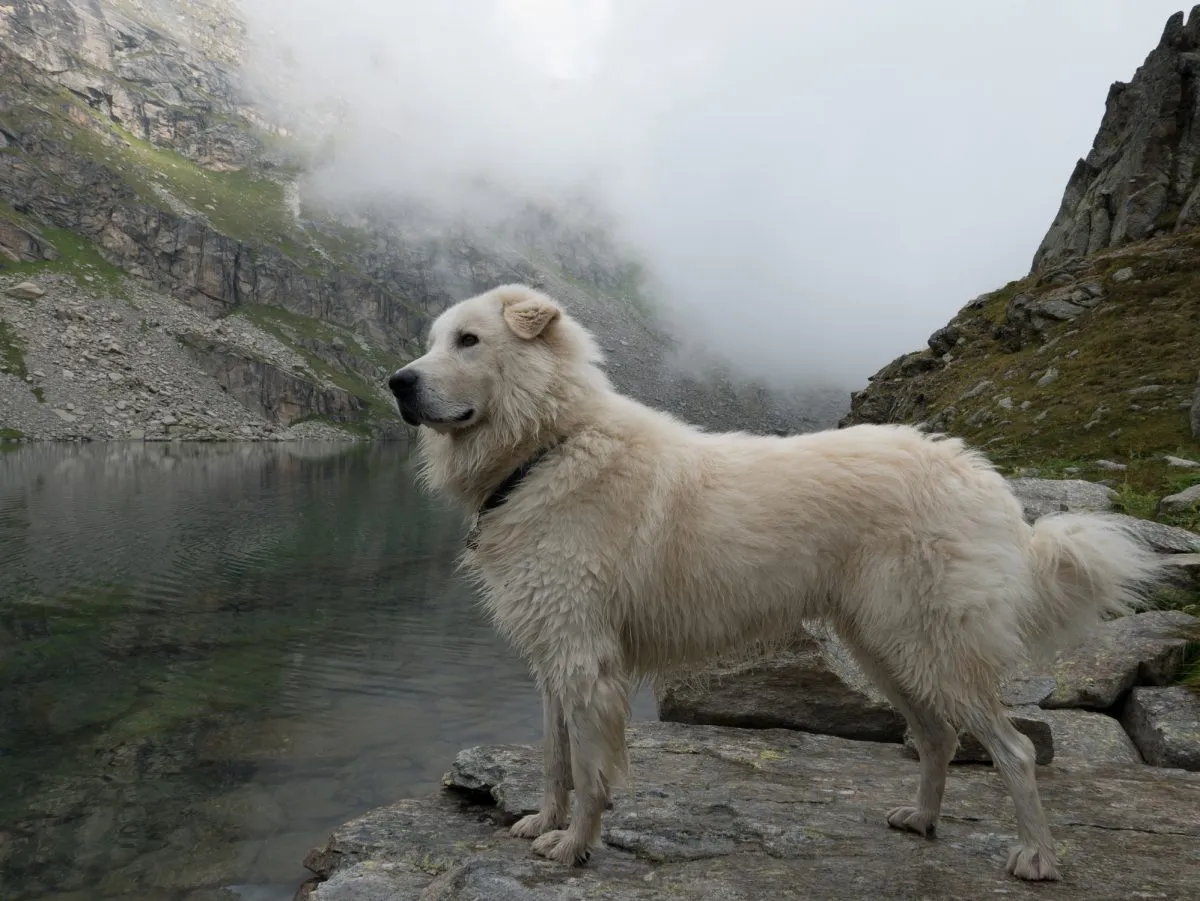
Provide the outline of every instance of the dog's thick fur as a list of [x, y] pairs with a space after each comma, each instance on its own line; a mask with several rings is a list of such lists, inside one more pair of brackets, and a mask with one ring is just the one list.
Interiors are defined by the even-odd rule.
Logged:
[[[1054, 846], [1037, 793], [1032, 743], [1012, 726], [997, 696], [1002, 673], [1033, 649], [1050, 649], [1107, 614], [1129, 611], [1158, 576], [1155, 556], [1102, 515], [1057, 514], [1029, 526], [1002, 476], [961, 441], [900, 426], [865, 425], [789, 437], [707, 433], [613, 391], [599, 366], [602, 357], [590, 334], [542, 292], [510, 284], [464, 301], [445, 311], [432, 326], [428, 353], [391, 377], [402, 414], [419, 432], [426, 481], [475, 512], [498, 485], [540, 449], [551, 448], [500, 506], [479, 516], [477, 540], [463, 561], [479, 580], [491, 619], [529, 661], [544, 701], [545, 792], [540, 811], [512, 827], [542, 855], [573, 864], [587, 860], [600, 835], [602, 812], [628, 765], [624, 734], [631, 688], [640, 678], [795, 631], [806, 620], [830, 623], [869, 675], [907, 720], [921, 756], [916, 802], [889, 811], [888, 824], [929, 836], [936, 826], [958, 727], [968, 729], [986, 746], [1015, 803], [1019, 836], [1008, 870], [1024, 879], [1059, 879]], [[569, 789], [576, 795], [568, 826]]]

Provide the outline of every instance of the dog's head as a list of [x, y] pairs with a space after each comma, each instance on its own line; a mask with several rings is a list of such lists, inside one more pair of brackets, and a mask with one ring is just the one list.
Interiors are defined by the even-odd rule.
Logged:
[[388, 383], [404, 420], [411, 425], [425, 426], [441, 434], [462, 434], [489, 426], [515, 437], [542, 430], [557, 414], [570, 388], [578, 388], [601, 360], [601, 353], [589, 333], [546, 294], [521, 285], [505, 285], [455, 304], [440, 315], [431, 326], [426, 353], [392, 374]]

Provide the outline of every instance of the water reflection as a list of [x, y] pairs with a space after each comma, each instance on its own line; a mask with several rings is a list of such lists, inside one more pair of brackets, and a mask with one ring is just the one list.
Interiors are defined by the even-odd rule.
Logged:
[[[117, 445], [29, 446], [0, 455], [0, 899], [289, 899], [304, 874], [299, 861], [332, 827], [361, 811], [396, 798], [433, 791], [457, 748], [479, 742], [536, 740], [541, 725], [537, 699], [524, 667], [480, 618], [469, 587], [452, 570], [462, 533], [458, 518], [415, 487], [405, 449], [392, 445]], [[654, 715], [643, 695], [636, 713]]]

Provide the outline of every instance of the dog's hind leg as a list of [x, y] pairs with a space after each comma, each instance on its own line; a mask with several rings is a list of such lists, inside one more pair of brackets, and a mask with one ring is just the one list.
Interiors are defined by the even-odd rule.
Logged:
[[570, 760], [575, 792], [574, 804], [569, 828], [547, 832], [534, 840], [533, 850], [548, 858], [572, 865], [585, 863], [590, 857], [592, 848], [600, 839], [603, 813], [610, 799], [612, 784], [623, 776], [628, 765], [624, 731], [628, 713], [628, 686], [622, 677], [602, 667], [599, 676], [585, 681], [568, 681], [562, 697], [562, 708], [569, 738]]
[[920, 758], [920, 779], [915, 806], [900, 806], [887, 811], [888, 826], [931, 837], [935, 834], [942, 804], [949, 766], [957, 745], [957, 731], [935, 706], [919, 699], [899, 683], [875, 656], [864, 651], [858, 643], [848, 641], [865, 672], [890, 702], [905, 717]]
[[1008, 871], [1019, 878], [1029, 880], [1060, 880], [1053, 840], [1041, 804], [1036, 785], [1035, 772], [1035, 754], [1032, 742], [1015, 727], [996, 701], [982, 706], [976, 705], [967, 711], [964, 725], [984, 746], [1005, 782], [1014, 803], [1020, 844], [1012, 851], [1008, 863]]
[[920, 758], [920, 779], [915, 806], [902, 806], [891, 809], [887, 814], [888, 825], [894, 828], [912, 831], [927, 837], [933, 837], [939, 820], [949, 766], [957, 745], [957, 733], [953, 726], [932, 707], [906, 698], [899, 694], [890, 700], [902, 714], [908, 725]]
[[540, 809], [538, 813], [525, 816], [511, 827], [511, 835], [522, 838], [535, 838], [549, 831], [563, 828], [567, 822], [569, 803], [569, 792], [572, 786], [571, 758], [568, 732], [561, 704], [551, 692], [543, 691], [543, 718], [544, 788]]

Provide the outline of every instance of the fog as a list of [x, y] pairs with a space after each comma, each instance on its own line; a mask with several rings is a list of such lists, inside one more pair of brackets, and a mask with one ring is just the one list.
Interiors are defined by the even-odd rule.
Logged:
[[822, 2], [678, 0], [242, 0], [249, 30], [251, 86], [288, 113], [302, 139], [326, 141], [310, 190], [355, 203], [402, 195], [485, 221], [483, 181], [512, 196], [555, 200], [582, 188], [608, 211], [657, 279], [657, 296], [678, 332], [717, 347], [737, 368], [781, 385], [804, 381], [855, 387], [899, 353], [917, 349], [970, 298], [1026, 274], [1077, 158], [1089, 150], [1111, 81], [1130, 79], [1180, 3], [1153, 0], [1016, 0], [987, 4], [945, 0]]

